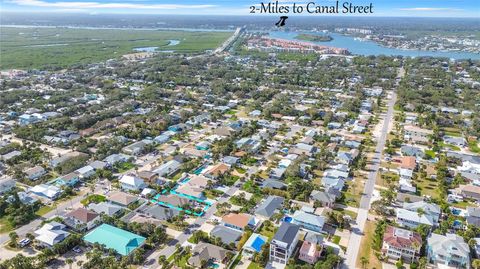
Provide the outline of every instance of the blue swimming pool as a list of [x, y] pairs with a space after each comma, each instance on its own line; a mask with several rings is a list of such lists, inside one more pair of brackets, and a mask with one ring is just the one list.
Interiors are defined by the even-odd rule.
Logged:
[[188, 177], [184, 178], [180, 183], [182, 183], [183, 184], [188, 182], [189, 180], [190, 182], [190, 178]]
[[212, 263], [210, 266], [210, 268], [219, 268], [220, 266], [220, 265], [216, 263]]
[[257, 251], [260, 252], [262, 247], [265, 243], [265, 242], [262, 238], [258, 237], [257, 236], [251, 246]]
[[288, 222], [288, 223], [292, 222], [293, 219], [291, 218], [293, 217], [285, 216], [283, 219], [284, 222]]
[[461, 210], [454, 208], [452, 208], [451, 211], [453, 215], [458, 215], [456, 216], [460, 215], [461, 211]]
[[198, 175], [205, 169], [205, 166], [202, 166], [193, 171], [193, 174]]

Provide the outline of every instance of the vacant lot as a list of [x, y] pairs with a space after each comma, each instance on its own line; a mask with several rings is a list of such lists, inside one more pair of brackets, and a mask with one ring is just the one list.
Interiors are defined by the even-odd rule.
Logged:
[[202, 52], [217, 47], [233, 33], [227, 32], [206, 32], [172, 31], [140, 30], [100, 29], [43, 28], [23, 28], [3, 27], [0, 36], [0, 52], [2, 56], [0, 63], [0, 69], [17, 68], [45, 68], [66, 67], [75, 64], [81, 64], [97, 62], [119, 57], [124, 54], [135, 52], [133, 48], [158, 47], [157, 50], [172, 50], [178, 52]]

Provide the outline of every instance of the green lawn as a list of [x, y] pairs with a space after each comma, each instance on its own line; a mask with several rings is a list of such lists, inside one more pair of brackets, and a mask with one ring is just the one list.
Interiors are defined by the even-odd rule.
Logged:
[[91, 194], [93, 195], [90, 195], [86, 198], [82, 200], [81, 199], [81, 204], [85, 206], [86, 206], [91, 203], [98, 203], [106, 201], [106, 197], [102, 195], [95, 194]]
[[443, 142], [440, 142], [439, 144], [440, 146], [445, 148], [449, 148], [455, 151], [460, 151], [461, 149], [457, 146], [451, 144], [447, 144]]
[[135, 167], [135, 164], [134, 164], [130, 162], [123, 162], [123, 163], [116, 165], [116, 167], [119, 173], [122, 173], [127, 171]]
[[245, 169], [241, 167], [236, 167], [235, 169], [238, 173], [242, 174], [246, 173], [246, 169]]
[[453, 201], [452, 206], [460, 208], [466, 209], [467, 206], [475, 206], [475, 203], [474, 202], [470, 202], [467, 200], [468, 201], [454, 202]]
[[369, 265], [368, 263], [367, 268], [382, 268], [381, 264], [377, 257], [375, 255], [372, 246], [375, 228], [375, 222], [369, 221], [365, 222], [364, 235], [362, 238], [361, 247], [357, 257], [356, 268], [362, 268], [361, 263], [360, 261], [361, 257], [366, 257], [369, 261]]
[[268, 226], [268, 227], [264, 224], [261, 229], [259, 233], [260, 234], [269, 238], [270, 241], [273, 237], [277, 229], [278, 228], [276, 228], [272, 226]]
[[471, 151], [475, 153], [480, 153], [480, 148], [478, 144], [474, 139], [472, 142], [471, 140], [468, 144], [470, 151]]
[[0, 218], [0, 234], [7, 233], [13, 230], [15, 228], [10, 224], [11, 223], [7, 221], [6, 217], [2, 217], [4, 218]]
[[332, 239], [332, 242], [335, 244], [339, 244], [339, 243], [341, 239], [341, 237], [337, 235], [334, 235]]
[[423, 195], [427, 195], [432, 197], [433, 198], [439, 198], [438, 185], [439, 187], [438, 182], [432, 179], [427, 179], [429, 178], [424, 179], [420, 179], [420, 177], [415, 181], [417, 189]]
[[431, 150], [426, 150], [424, 151], [425, 155], [426, 155], [431, 159], [435, 158], [436, 154], [435, 151]]
[[[33, 68], [66, 67], [73, 65], [97, 62], [119, 57], [126, 54], [135, 52], [133, 48], [148, 47], [158, 47], [158, 50], [172, 50], [184, 53], [199, 52], [214, 49], [231, 36], [232, 32], [161, 31], [155, 30], [149, 31], [110, 29], [78, 29], [56, 28], [25, 28], [3, 27], [0, 36], [0, 53], [2, 57], [0, 69], [17, 68]], [[170, 46], [170, 40], [178, 40], [179, 44]]]
[[349, 216], [354, 220], [356, 219], [358, 214], [355, 212], [348, 210], [346, 210], [342, 208], [337, 208], [333, 210], [336, 211], [337, 211]]
[[253, 262], [251, 262], [247, 268], [248, 269], [263, 269], [263, 265], [262, 267], [260, 264]]
[[462, 136], [461, 131], [460, 129], [456, 128], [450, 128], [446, 127], [448, 128], [443, 128], [443, 130], [441, 131], [443, 131], [445, 135], [457, 137], [461, 137]]
[[55, 209], [53, 208], [55, 207], [53, 207], [46, 205], [40, 208], [40, 209], [36, 211], [36, 215], [42, 216]]
[[353, 180], [357, 182], [349, 181], [346, 182], [347, 187], [347, 191], [344, 192], [345, 200], [344, 199], [345, 204], [354, 207], [358, 207], [359, 203], [360, 203], [361, 195], [363, 191], [364, 188], [363, 183], [360, 182], [360, 177], [359, 179], [358, 177]]

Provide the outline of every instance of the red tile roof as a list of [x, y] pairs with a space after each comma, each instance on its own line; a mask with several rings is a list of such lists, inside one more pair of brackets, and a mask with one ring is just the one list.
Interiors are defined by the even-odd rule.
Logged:
[[401, 161], [400, 167], [402, 168], [414, 170], [416, 167], [416, 158], [412, 156], [406, 156], [402, 158]]
[[391, 226], [387, 226], [384, 235], [383, 241], [389, 245], [399, 248], [411, 247], [419, 250], [422, 245], [422, 239], [420, 234], [403, 229]]
[[90, 211], [84, 208], [78, 208], [66, 214], [67, 217], [71, 217], [76, 219], [84, 223], [87, 223], [95, 219], [95, 218], [100, 215], [92, 211]]

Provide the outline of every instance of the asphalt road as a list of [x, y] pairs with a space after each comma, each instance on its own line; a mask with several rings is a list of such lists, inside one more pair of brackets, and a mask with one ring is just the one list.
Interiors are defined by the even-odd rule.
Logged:
[[[380, 165], [382, 154], [388, 133], [388, 126], [393, 117], [394, 109], [394, 105], [396, 101], [396, 94], [394, 91], [391, 98], [388, 103], [388, 109], [384, 119], [383, 125], [380, 138], [377, 140], [377, 144], [367, 180], [366, 180], [363, 194], [360, 201], [360, 205], [355, 225], [352, 226], [349, 242], [347, 249], [346, 256], [347, 258], [344, 264], [344, 268], [355, 268], [357, 258], [361, 243], [365, 225], [370, 207], [370, 201], [374, 190], [375, 182]], [[369, 247], [368, 245], [363, 247]]]
[[[79, 195], [67, 201], [60, 203], [56, 208], [51, 211], [27, 224], [16, 229], [15, 231], [21, 239], [24, 238], [27, 233], [32, 233], [39, 228], [43, 220], [48, 219], [56, 215], [62, 216], [66, 213], [66, 209], [80, 202], [84, 197], [83, 195]], [[0, 246], [10, 240], [8, 234], [9, 233], [5, 233], [0, 235]]]

